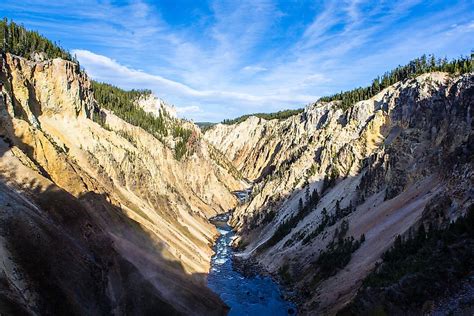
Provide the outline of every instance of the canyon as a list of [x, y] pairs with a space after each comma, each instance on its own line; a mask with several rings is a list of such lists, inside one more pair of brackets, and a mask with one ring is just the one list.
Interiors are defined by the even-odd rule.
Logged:
[[[303, 296], [299, 311], [304, 314], [319, 313], [333, 315], [354, 298], [365, 277], [378, 264], [383, 253], [390, 248], [397, 236], [407, 236], [421, 225], [442, 225], [442, 218], [449, 222], [462, 215], [472, 206], [473, 190], [473, 74], [454, 76], [439, 71], [421, 75], [395, 84], [383, 90], [370, 99], [358, 102], [344, 112], [338, 105], [339, 101], [311, 103], [302, 113], [284, 120], [266, 120], [256, 117], [252, 117], [234, 126], [218, 125], [206, 132], [205, 137], [225, 154], [243, 175], [254, 183], [250, 201], [237, 207], [231, 222], [240, 236], [236, 242], [241, 251], [238, 255], [245, 260], [250, 258], [283, 282], [287, 282]], [[344, 235], [356, 240], [363, 239], [346, 265], [320, 280], [315, 280], [318, 270], [318, 257], [333, 244], [342, 230]], [[313, 191], [317, 193], [316, 203], [311, 203]], [[309, 207], [301, 208], [302, 201], [309, 203]]]
[[[317, 101], [289, 118], [268, 120], [253, 116], [235, 124], [218, 124], [203, 132], [192, 122], [175, 118], [172, 108], [153, 96], [136, 100], [135, 106], [154, 116], [164, 117], [164, 128], [182, 128], [190, 132], [183, 158], [178, 160], [175, 151], [181, 138], [169, 132], [162, 138], [128, 122], [96, 100], [92, 82], [75, 62], [57, 58], [26, 58], [7, 53], [2, 55], [0, 79], [4, 84], [0, 99], [0, 249], [2, 260], [0, 279], [0, 310], [8, 314], [103, 314], [224, 315], [230, 308], [207, 285], [213, 249], [219, 232], [209, 219], [231, 211], [229, 222], [235, 233], [234, 238], [224, 240], [235, 247], [235, 260], [239, 265], [255, 267], [262, 274], [270, 276], [288, 290], [287, 297], [295, 302], [299, 315], [335, 314], [361, 298], [364, 279], [381, 264], [383, 255], [396, 241], [398, 235], [407, 238], [423, 226], [443, 227], [467, 214], [473, 206], [474, 161], [473, 156], [474, 74], [425, 73], [396, 83], [344, 110], [338, 101]], [[349, 245], [348, 261], [340, 267], [323, 274], [319, 257], [338, 249], [338, 242]], [[375, 310], [377, 302], [363, 302], [352, 313]], [[247, 189], [251, 193], [241, 204], [235, 193]], [[388, 311], [417, 312], [421, 309], [395, 310], [388, 305]]]
[[198, 136], [193, 144], [194, 155], [182, 163], [176, 160], [171, 149], [141, 128], [131, 125], [109, 112], [103, 112], [107, 130], [91, 119], [98, 111], [89, 80], [74, 62], [57, 59], [35, 62], [6, 53], [0, 77], [5, 84], [1, 99], [1, 151], [0, 166], [2, 182], [1, 194], [2, 208], [1, 232], [3, 265], [2, 282], [2, 307], [8, 311], [12, 308], [34, 314], [61, 314], [67, 311], [79, 314], [145, 314], [154, 311], [173, 314], [212, 313], [221, 314], [227, 309], [206, 286], [205, 279], [213, 252], [211, 248], [217, 229], [206, 219], [234, 207], [238, 201], [231, 192], [240, 188], [242, 183], [209, 157], [212, 149]]

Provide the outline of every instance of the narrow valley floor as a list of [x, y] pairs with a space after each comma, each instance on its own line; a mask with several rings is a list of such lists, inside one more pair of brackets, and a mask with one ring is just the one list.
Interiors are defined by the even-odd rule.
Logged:
[[270, 315], [274, 316], [283, 315], [292, 315], [296, 314], [296, 308], [294, 304], [288, 301], [285, 301], [278, 285], [271, 278], [259, 276], [253, 277], [246, 277], [234, 269], [233, 262], [233, 251], [231, 244], [234, 234], [231, 227], [227, 223], [228, 215], [222, 215], [213, 221], [219, 231], [220, 235], [215, 244], [215, 254], [212, 259], [211, 264], [211, 269], [208, 278], [208, 285], [230, 308], [229, 315]]

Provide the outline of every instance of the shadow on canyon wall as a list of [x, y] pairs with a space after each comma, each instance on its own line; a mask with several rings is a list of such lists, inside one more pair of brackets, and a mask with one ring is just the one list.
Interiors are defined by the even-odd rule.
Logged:
[[[126, 216], [121, 208], [111, 203], [108, 195], [90, 191], [76, 197], [42, 177], [50, 179], [44, 169], [40, 171], [41, 175], [26, 182], [18, 183], [15, 167], [5, 166], [0, 174], [0, 250], [10, 258], [4, 261], [3, 273], [0, 277], [0, 312], [18, 315], [36, 313], [40, 314], [99, 315], [117, 314], [168, 315], [197, 314], [216, 315], [226, 314], [227, 308], [218, 297], [206, 287], [206, 274], [188, 274], [181, 263], [165, 255], [166, 246], [150, 237], [151, 233], [137, 222]], [[3, 117], [0, 129], [0, 160], [14, 144], [33, 160], [34, 149], [20, 141], [9, 129], [11, 122], [8, 115]]]
[[[391, 214], [402, 214], [402, 206], [399, 202], [407, 205], [417, 198], [424, 195], [436, 202], [440, 197], [451, 194], [449, 186], [462, 184], [464, 170], [473, 160], [474, 138], [472, 134], [474, 110], [473, 106], [474, 88], [467, 78], [449, 88], [449, 89], [420, 100], [415, 89], [397, 99], [395, 107], [390, 114], [391, 125], [387, 125], [384, 142], [380, 144], [381, 154], [376, 153], [364, 159], [356, 176], [362, 177], [355, 189], [356, 193], [351, 206], [355, 208], [365, 203], [364, 207], [347, 214], [343, 213], [336, 225], [346, 217], [356, 222], [358, 216], [373, 213], [375, 218], [382, 204], [390, 205]], [[267, 199], [254, 218], [242, 219], [246, 227], [243, 231], [248, 237], [243, 239], [243, 243], [254, 240], [263, 240], [270, 235], [267, 226], [284, 225], [291, 222], [291, 216], [298, 217], [298, 207], [296, 202], [286, 219], [277, 223], [274, 219], [277, 213], [265, 223], [265, 214], [269, 209], [280, 210], [287, 199], [297, 195], [304, 196], [305, 188], [295, 190], [286, 195], [279, 196], [276, 200]], [[381, 245], [373, 238], [382, 234], [369, 236], [352, 258], [361, 257], [360, 253], [376, 253], [378, 257], [371, 261], [379, 260], [380, 256], [392, 243], [398, 233], [404, 238], [418, 229], [418, 225], [429, 217], [445, 212], [446, 219], [453, 215], [460, 216], [462, 209], [454, 203], [445, 208], [425, 207], [416, 209], [420, 214], [420, 218], [406, 226], [400, 225], [393, 237], [387, 235]], [[292, 262], [290, 255], [287, 261], [289, 265], [284, 274], [291, 275], [293, 285], [310, 274], [315, 274], [319, 269], [317, 254], [311, 258], [314, 269], [302, 272], [298, 261]], [[441, 189], [441, 194], [431, 197], [431, 191], [420, 193], [410, 186], [422, 179], [428, 179], [434, 175], [447, 184]], [[263, 257], [270, 246], [274, 246], [288, 235], [307, 216], [312, 216], [310, 211], [302, 216], [285, 230], [281, 230], [281, 236], [273, 243], [260, 243], [255, 252]], [[354, 191], [341, 190], [337, 184], [351, 176], [335, 176], [333, 192], [328, 191], [334, 201], [345, 197]], [[397, 302], [413, 299], [409, 288], [413, 283], [405, 282], [399, 286], [402, 290]], [[265, 177], [272, 176], [275, 169], [270, 159], [262, 174], [256, 181], [264, 181]], [[367, 232], [369, 228], [355, 225], [349, 222], [358, 233], [352, 237], [359, 238], [359, 232]], [[302, 235], [294, 234], [297, 243], [315, 228], [311, 225], [309, 230]], [[372, 204], [370, 197], [380, 192], [378, 204]], [[278, 256], [277, 250], [284, 254], [286, 246], [272, 249], [274, 255]], [[309, 257], [313, 249], [308, 249], [303, 253]], [[355, 260], [356, 264], [368, 264], [362, 260]], [[459, 188], [456, 194], [461, 194], [466, 188]], [[317, 293], [308, 291], [308, 299]], [[384, 297], [388, 306], [392, 298]], [[340, 151], [333, 158], [339, 161]], [[334, 203], [327, 211], [334, 212]], [[450, 284], [437, 282], [448, 288]], [[315, 181], [311, 186], [322, 186]], [[321, 219], [317, 219], [313, 224], [318, 225]], [[421, 298], [416, 304], [424, 305]], [[388, 227], [377, 222], [378, 227]], [[472, 190], [467, 188], [467, 192], [471, 191], [470, 195], [472, 199]], [[329, 168], [325, 174], [331, 174]], [[362, 279], [356, 286], [361, 286]], [[316, 208], [321, 211], [322, 205]], [[414, 307], [411, 311], [419, 311]], [[413, 150], [414, 146], [421, 149]], [[410, 196], [410, 190], [415, 193]], [[376, 304], [376, 299], [370, 302]], [[324, 197], [320, 190], [319, 195]], [[316, 162], [318, 154], [314, 157]]]

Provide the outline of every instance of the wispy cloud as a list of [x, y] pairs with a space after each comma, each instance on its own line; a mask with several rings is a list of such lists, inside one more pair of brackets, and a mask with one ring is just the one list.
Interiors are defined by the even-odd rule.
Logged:
[[178, 114], [187, 114], [201, 112], [201, 110], [199, 106], [188, 106], [184, 107], [177, 107], [176, 110]]
[[[285, 92], [270, 94], [253, 94], [235, 91], [217, 90], [201, 90], [193, 88], [181, 83], [163, 77], [127, 67], [108, 57], [85, 50], [73, 50], [72, 53], [76, 55], [79, 60], [90, 76], [98, 81], [109, 82], [125, 88], [135, 88], [137, 87], [151, 89], [159, 96], [164, 96], [168, 100], [177, 100], [176, 104], [180, 105], [187, 100], [189, 102], [200, 100], [205, 103], [206, 102], [225, 104], [239, 104], [252, 107], [261, 104], [266, 104], [296, 102], [308, 102], [315, 99], [317, 96], [305, 95], [293, 95]], [[195, 106], [185, 106], [180, 113], [195, 113], [199, 107]]]
[[243, 72], [250, 74], [255, 74], [261, 72], [266, 71], [269, 69], [267, 68], [262, 66], [254, 65], [252, 66], [246, 66], [243, 68], [242, 69]]
[[355, 0], [311, 2], [264, 0], [189, 2], [184, 3], [145, 1], [116, 2], [93, 0], [74, 1], [68, 0], [47, 4], [38, 0], [4, 0], [1, 12], [57, 41], [74, 52], [91, 77], [126, 88], [150, 88], [160, 97], [177, 106], [180, 115], [199, 120], [213, 121], [252, 112], [270, 111], [299, 107], [316, 100], [319, 96], [369, 83], [373, 77], [424, 53], [431, 53], [451, 57], [470, 53], [474, 39], [474, 12], [471, 0], [435, 1], [425, 2], [418, 0], [382, 1]]

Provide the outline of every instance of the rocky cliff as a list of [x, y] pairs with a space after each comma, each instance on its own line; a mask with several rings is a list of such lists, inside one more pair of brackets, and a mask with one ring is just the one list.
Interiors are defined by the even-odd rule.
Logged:
[[159, 115], [160, 111], [165, 111], [170, 117], [175, 118], [177, 117], [177, 111], [174, 106], [167, 103], [163, 100], [159, 98], [152, 94], [141, 98], [137, 101], [137, 105], [141, 107], [146, 112], [154, 114], [155, 116]]
[[205, 137], [228, 158], [245, 177], [254, 182], [250, 200], [236, 209], [232, 221], [240, 236], [237, 242], [241, 250], [240, 257], [254, 259], [267, 271], [298, 292], [301, 314], [327, 313], [334, 314], [353, 299], [366, 276], [380, 262], [382, 254], [392, 245], [397, 236], [408, 236], [420, 226], [445, 224], [464, 214], [473, 204], [474, 161], [473, 157], [474, 143], [473, 127], [474, 77], [472, 73], [459, 76], [436, 72], [401, 81], [385, 89], [370, 99], [358, 103], [343, 111], [339, 101], [319, 102], [308, 106], [303, 113], [283, 120], [265, 120], [252, 116], [240, 124], [228, 125], [219, 124], [206, 132]]
[[[176, 160], [172, 150], [145, 130], [129, 124], [109, 111], [98, 108], [89, 80], [76, 64], [62, 59], [32, 61], [6, 53], [0, 61], [2, 65], [0, 77], [4, 85], [0, 98], [0, 247], [2, 259], [0, 279], [0, 309], [8, 314], [24, 313], [35, 314], [223, 314], [226, 308], [216, 295], [206, 288], [205, 279], [209, 266], [215, 229], [206, 219], [236, 206], [236, 200], [231, 192], [241, 188], [240, 181], [222, 167], [224, 158], [216, 159], [215, 149], [204, 140], [196, 126], [186, 146], [192, 147], [192, 153], [181, 161]], [[101, 126], [91, 119], [100, 112], [105, 123]]]
[[[135, 106], [161, 119], [159, 135], [129, 123], [120, 115], [99, 105], [95, 99], [93, 85], [75, 63], [59, 59], [37, 58], [33, 61], [6, 53], [1, 59], [0, 128], [0, 310], [8, 314], [199, 314], [225, 314], [226, 306], [205, 285], [216, 230], [207, 219], [235, 207], [231, 222], [237, 231], [238, 257], [244, 262], [252, 260], [288, 287], [294, 289], [300, 314], [364, 313], [382, 310], [404, 314], [425, 310], [436, 303], [404, 307], [404, 296], [423, 289], [412, 276], [384, 289], [363, 287], [372, 273], [390, 265], [381, 258], [392, 245], [400, 247], [416, 233], [418, 240], [437, 240], [433, 253], [452, 254], [453, 265], [449, 265], [450, 280], [466, 278], [457, 267], [473, 270], [473, 241], [462, 237], [469, 224], [449, 224], [473, 208], [474, 152], [473, 119], [474, 77], [472, 73], [461, 75], [433, 72], [396, 83], [369, 99], [354, 104], [347, 109], [338, 101], [315, 103], [290, 118], [270, 120], [252, 117], [238, 124], [214, 126], [203, 135], [195, 125], [170, 115], [170, 108], [151, 94], [137, 100]], [[239, 206], [232, 192], [251, 185], [251, 196]], [[451, 244], [429, 237], [447, 226]], [[432, 287], [442, 288], [446, 283], [440, 282]]]

